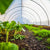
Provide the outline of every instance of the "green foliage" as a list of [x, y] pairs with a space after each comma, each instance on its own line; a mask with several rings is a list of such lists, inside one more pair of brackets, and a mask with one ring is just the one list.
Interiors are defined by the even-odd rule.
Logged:
[[[33, 27], [32, 25], [27, 25], [27, 24], [24, 24], [23, 26], [26, 27], [29, 31], [33, 32], [33, 35], [37, 37], [35, 37], [37, 40], [41, 41], [44, 37], [46, 42], [46, 39], [47, 39], [47, 43], [50, 44], [50, 30], [46, 30], [46, 29], [40, 29], [44, 27], [40, 26], [39, 27]], [[47, 38], [48, 38], [48, 39]], [[49, 48], [49, 47], [48, 47]]]
[[2, 33], [4, 28], [3, 24], [0, 24], [0, 33]]
[[36, 27], [31, 26], [33, 25], [24, 25], [29, 31], [33, 31], [35, 33], [32, 33], [36, 36], [43, 37], [50, 37], [50, 30], [43, 29], [39, 29], [43, 27], [42, 26]]
[[[17, 25], [15, 21], [11, 21], [10, 23], [7, 21], [0, 23], [0, 33], [4, 33], [6, 34], [6, 42], [8, 42], [8, 40], [9, 32], [15, 30], [14, 34], [14, 38], [17, 33], [22, 31], [23, 30], [24, 30], [20, 23], [18, 23]], [[4, 32], [3, 31], [4, 29]]]
[[19, 50], [19, 49], [18, 45], [8, 42], [8, 43], [3, 42], [1, 43], [0, 44], [0, 50]]
[[23, 35], [18, 34], [16, 35], [15, 35], [13, 39], [10, 40], [12, 41], [16, 39], [20, 39], [21, 40], [25, 38], [25, 35]]
[[8, 42], [8, 38], [9, 32], [13, 30], [13, 25], [15, 25], [15, 21], [12, 21], [10, 24], [8, 21], [4, 21], [6, 22], [3, 22], [3, 24], [6, 34], [6, 42]]
[[50, 49], [50, 46], [45, 46], [49, 49]]
[[0, 24], [2, 24], [2, 21], [0, 21]]
[[40, 41], [44, 38], [41, 37], [38, 37], [37, 35], [36, 39]]
[[32, 30], [32, 26], [26, 25], [22, 25], [25, 26], [29, 31]]
[[2, 26], [6, 27], [6, 25], [10, 22], [6, 21], [1, 23], [4, 25]]
[[34, 27], [31, 25], [23, 25], [30, 31], [40, 30], [40, 28], [36, 27]]
[[41, 37], [50, 37], [50, 31], [45, 29], [40, 30], [41, 27], [42, 29], [42, 26], [36, 27], [31, 26], [33, 25], [24, 25], [29, 31], [33, 31], [35, 36], [37, 35]]
[[41, 26], [37, 27], [40, 28], [44, 28]]
[[1, 14], [4, 14], [7, 9], [13, 0], [0, 0], [0, 10]]
[[16, 34], [14, 38], [16, 39], [20, 39], [21, 40], [25, 38], [25, 36], [23, 35], [17, 34], [17, 36]]
[[48, 38], [47, 41], [48, 44], [50, 44], [50, 38]]
[[50, 31], [49, 30], [41, 29], [43, 30], [34, 31], [34, 35], [37, 35], [43, 37], [50, 37]]
[[11, 21], [10, 25], [11, 27], [16, 25], [16, 22], [15, 21]]
[[4, 29], [4, 28], [3, 24], [0, 24], [0, 28], [3, 29]]
[[32, 31], [37, 31], [41, 29], [38, 27], [34, 27], [33, 26]]
[[0, 33], [0, 38], [2, 36]]
[[22, 29], [22, 27], [20, 23], [18, 21], [17, 27], [17, 31], [21, 31]]
[[3, 22], [3, 26], [6, 27], [4, 28], [8, 30], [6, 31], [10, 31], [14, 29], [13, 26], [17, 23], [15, 21], [11, 21], [11, 23], [8, 22], [8, 21], [4, 21], [6, 22]]

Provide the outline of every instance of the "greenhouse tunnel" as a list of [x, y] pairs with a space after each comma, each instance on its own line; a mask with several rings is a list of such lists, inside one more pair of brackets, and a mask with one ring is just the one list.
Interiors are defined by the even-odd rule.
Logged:
[[50, 50], [50, 0], [0, 0], [0, 50]]
[[[17, 22], [19, 21], [20, 23], [22, 23], [22, 24], [36, 24], [36, 25], [47, 25], [47, 26], [50, 26], [50, 18], [49, 18], [49, 14], [48, 14], [49, 12], [48, 11], [50, 10], [47, 8], [47, 6], [45, 7], [45, 5], [46, 3], [49, 4], [49, 3], [47, 3], [47, 1], [43, 0], [42, 1], [40, 0], [37, 1], [37, 0], [14, 0], [8, 9], [7, 9], [7, 11], [5, 12], [4, 17], [3, 19], [0, 19], [2, 21], [4, 19], [4, 21], [7, 21], [8, 20], [10, 22], [13, 20]], [[43, 4], [44, 1], [46, 2]], [[1, 18], [1, 17], [0, 18]]]

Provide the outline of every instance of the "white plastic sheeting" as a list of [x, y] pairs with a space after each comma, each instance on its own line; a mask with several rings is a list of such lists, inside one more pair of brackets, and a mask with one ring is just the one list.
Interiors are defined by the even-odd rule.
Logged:
[[19, 20], [20, 23], [25, 24], [31, 24], [42, 25], [46, 25], [50, 26], [50, 1], [46, 0], [14, 0], [10, 7], [8, 9], [5, 14], [5, 17], [4, 18], [6, 22], [7, 20], [11, 22], [13, 20], [15, 20], [17, 23]]
[[3, 23], [4, 19], [4, 17], [5, 13], [4, 15], [0, 15], [0, 21], [2, 21]]

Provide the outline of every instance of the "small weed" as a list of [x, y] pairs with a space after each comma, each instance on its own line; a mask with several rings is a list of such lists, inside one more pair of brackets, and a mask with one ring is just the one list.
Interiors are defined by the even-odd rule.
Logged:
[[40, 41], [44, 38], [41, 37], [38, 37], [37, 35], [36, 39]]
[[25, 38], [25, 35], [22, 35], [19, 34], [15, 35], [13, 39], [9, 40], [12, 41], [16, 39], [20, 39], [21, 40]]
[[14, 38], [16, 39], [20, 39], [21, 40], [25, 38], [25, 36], [23, 35], [17, 34], [17, 36], [16, 34]]

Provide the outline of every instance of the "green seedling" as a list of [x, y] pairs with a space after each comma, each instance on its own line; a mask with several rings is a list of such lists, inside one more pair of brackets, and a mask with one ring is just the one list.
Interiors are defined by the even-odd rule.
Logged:
[[49, 49], [50, 49], [50, 46], [45, 46]]
[[44, 38], [41, 37], [36, 37], [37, 40], [40, 41]]
[[13, 39], [10, 40], [12, 41], [16, 39], [20, 39], [21, 40], [25, 38], [25, 35], [23, 35], [18, 34], [16, 35], [15, 35]]
[[43, 37], [50, 37], [50, 31], [49, 30], [41, 29], [43, 30], [34, 31], [34, 35], [37, 35]]
[[3, 42], [1, 43], [0, 44], [0, 50], [19, 50], [19, 49], [18, 45], [8, 42], [8, 43]]
[[14, 26], [15, 33], [14, 34], [14, 38], [19, 31], [21, 32], [23, 29], [24, 33], [25, 31], [20, 23], [18, 21], [18, 24]]
[[50, 44], [50, 38], [48, 38], [46, 42], [49, 44]]
[[19, 50], [18, 46], [15, 44], [8, 42], [8, 37], [9, 39], [8, 35], [9, 37], [9, 32], [15, 29], [14, 28], [13, 26], [16, 24], [15, 21], [13, 21], [10, 23], [7, 21], [3, 22], [1, 25], [0, 23], [0, 27], [3, 29], [0, 30], [3, 30], [4, 28], [6, 35], [6, 42], [4, 42], [0, 43], [0, 50]]
[[18, 39], [20, 39], [21, 40], [25, 38], [25, 36], [23, 35], [17, 34], [19, 35], [17, 35], [13, 38]]

